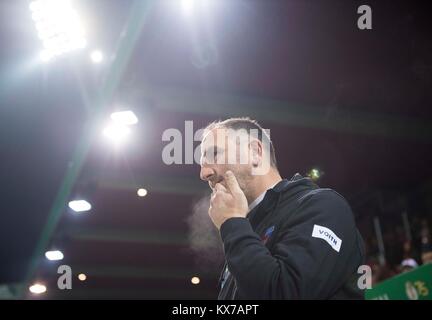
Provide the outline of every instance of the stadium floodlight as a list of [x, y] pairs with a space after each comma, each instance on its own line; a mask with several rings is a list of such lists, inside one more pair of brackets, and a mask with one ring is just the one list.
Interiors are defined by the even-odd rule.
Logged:
[[196, 276], [195, 276], [191, 278], [191, 283], [195, 285], [198, 285], [200, 282], [200, 278]]
[[313, 180], [316, 181], [320, 179], [324, 174], [324, 172], [317, 168], [312, 168], [307, 175], [308, 176]]
[[45, 256], [48, 260], [53, 261], [58, 261], [63, 259], [64, 257], [63, 253], [61, 251], [57, 250], [53, 250], [51, 251], [47, 251], [45, 254]]
[[126, 141], [127, 137], [129, 136], [131, 131], [130, 128], [121, 124], [113, 123], [115, 124], [111, 124], [104, 129], [103, 132], [104, 136], [108, 138], [110, 140], [115, 144], [117, 145]]
[[137, 190], [137, 193], [139, 197], [145, 197], [148, 193], [148, 192], [145, 188], [141, 188]]
[[183, 13], [188, 16], [192, 15], [194, 10], [195, 4], [196, 6], [195, 0], [182, 0], [181, 3]]
[[46, 292], [47, 289], [45, 285], [37, 283], [36, 283], [29, 287], [29, 291], [34, 294], [41, 294], [45, 292]]
[[91, 52], [90, 57], [92, 62], [96, 64], [98, 64], [102, 62], [104, 57], [103, 58], [103, 53], [99, 50], [95, 50]]
[[133, 111], [128, 110], [126, 111], [121, 111], [112, 113], [110, 117], [116, 123], [122, 125], [132, 125], [138, 123], [138, 119], [134, 113]]
[[76, 10], [73, 8], [71, 0], [35, 0], [30, 3], [29, 7], [32, 13], [32, 19], [34, 20], [38, 35], [43, 44], [43, 50], [40, 55], [42, 61], [47, 61], [54, 57], [67, 52], [86, 47], [86, 41], [84, 29]]
[[89, 211], [91, 208], [91, 204], [85, 200], [73, 200], [75, 201], [70, 201], [68, 204], [69, 208], [76, 212], [80, 212]]

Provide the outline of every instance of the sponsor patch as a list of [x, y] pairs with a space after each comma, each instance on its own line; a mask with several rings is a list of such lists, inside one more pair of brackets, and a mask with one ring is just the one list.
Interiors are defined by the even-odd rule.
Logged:
[[318, 225], [314, 225], [313, 231], [312, 233], [312, 237], [319, 238], [325, 240], [335, 251], [339, 252], [342, 242], [342, 240], [338, 237], [336, 235], [333, 231], [328, 228]]

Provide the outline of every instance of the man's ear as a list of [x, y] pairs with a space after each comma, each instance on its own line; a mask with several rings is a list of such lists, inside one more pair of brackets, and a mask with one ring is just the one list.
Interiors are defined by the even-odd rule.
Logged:
[[257, 167], [261, 164], [262, 154], [262, 145], [260, 141], [258, 140], [252, 140], [249, 145], [250, 151], [250, 155], [251, 163], [253, 167]]

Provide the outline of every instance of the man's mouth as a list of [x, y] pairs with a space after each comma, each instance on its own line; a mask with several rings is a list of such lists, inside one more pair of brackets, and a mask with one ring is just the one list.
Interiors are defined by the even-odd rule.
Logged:
[[215, 186], [217, 183], [221, 183], [223, 180], [223, 178], [219, 180], [214, 182], [209, 182], [210, 187], [213, 191], [215, 187]]

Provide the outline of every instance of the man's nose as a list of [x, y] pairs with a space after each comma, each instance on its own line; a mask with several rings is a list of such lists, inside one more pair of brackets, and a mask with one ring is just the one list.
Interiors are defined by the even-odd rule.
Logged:
[[201, 167], [200, 176], [201, 180], [205, 181], [209, 181], [210, 178], [214, 175], [214, 171], [210, 168], [206, 167]]

